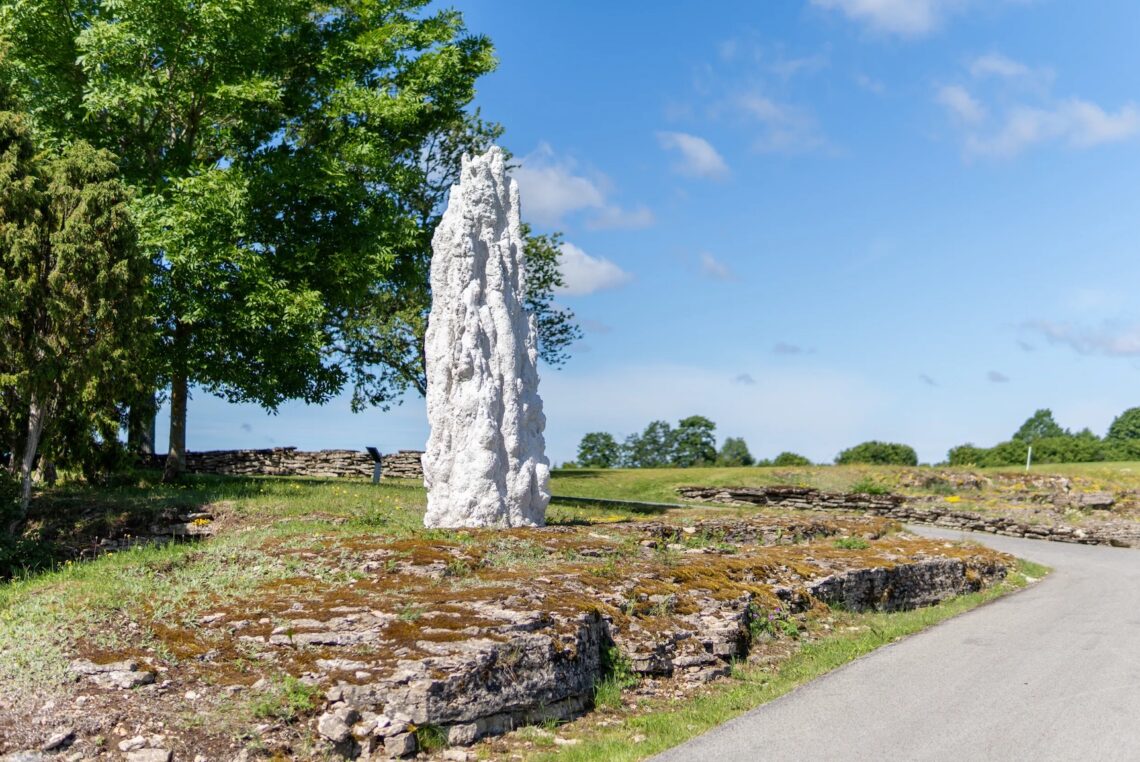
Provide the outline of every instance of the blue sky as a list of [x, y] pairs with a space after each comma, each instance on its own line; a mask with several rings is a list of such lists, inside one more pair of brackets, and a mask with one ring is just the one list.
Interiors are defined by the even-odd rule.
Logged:
[[[716, 421], [718, 437], [743, 436], [758, 458], [790, 449], [827, 463], [844, 447], [872, 438], [910, 443], [928, 463], [944, 459], [948, 447], [968, 441], [985, 446], [1006, 438], [1038, 407], [1051, 407], [1060, 425], [1103, 432], [1117, 412], [1140, 403], [1140, 313], [1132, 293], [1140, 281], [1140, 44], [1140, 4], [1123, 0], [1087, 4], [1057, 0], [804, 0], [652, 4], [584, 1], [473, 0], [457, 3], [471, 30], [492, 37], [500, 68], [480, 82], [476, 105], [507, 129], [503, 142], [517, 157], [524, 216], [540, 230], [565, 232], [563, 267], [569, 288], [558, 300], [576, 312], [586, 333], [565, 369], [541, 368], [549, 456], [557, 463], [573, 458], [582, 434], [603, 429], [621, 438], [652, 421], [702, 414]], [[411, 398], [394, 410], [351, 414], [345, 399], [320, 408], [288, 404], [275, 416], [197, 394], [189, 405], [189, 449], [271, 446], [421, 448], [428, 434], [422, 400]]]

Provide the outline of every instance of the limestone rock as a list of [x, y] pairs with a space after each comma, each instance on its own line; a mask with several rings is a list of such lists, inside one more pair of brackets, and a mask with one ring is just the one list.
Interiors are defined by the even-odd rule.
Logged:
[[434, 235], [431, 280], [433, 302], [426, 334], [427, 408], [431, 431], [423, 460], [425, 485], [428, 490], [427, 526], [488, 526], [507, 527], [543, 525], [550, 497], [549, 468], [544, 439], [545, 418], [538, 392], [536, 322], [525, 308], [524, 244], [520, 231], [518, 185], [506, 176], [504, 152], [496, 146], [482, 156], [464, 159], [460, 182], [452, 188], [448, 208]]
[[164, 749], [143, 749], [141, 750], [131, 751], [126, 754], [126, 762], [169, 762], [172, 758], [172, 751]]

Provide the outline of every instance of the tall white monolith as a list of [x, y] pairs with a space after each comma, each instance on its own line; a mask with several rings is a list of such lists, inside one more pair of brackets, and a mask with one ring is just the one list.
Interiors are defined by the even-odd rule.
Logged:
[[428, 501], [426, 527], [505, 527], [542, 525], [550, 498], [549, 469], [544, 440], [545, 417], [538, 391], [536, 323], [524, 307], [524, 248], [520, 230], [518, 185], [507, 177], [503, 150], [494, 146], [482, 156], [464, 158], [459, 183], [452, 187], [448, 207], [434, 235], [431, 271], [432, 305], [426, 334], [427, 410], [431, 429], [423, 462]]

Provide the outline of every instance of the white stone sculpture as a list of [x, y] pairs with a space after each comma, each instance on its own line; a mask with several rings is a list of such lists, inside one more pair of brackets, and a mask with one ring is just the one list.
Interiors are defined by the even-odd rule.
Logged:
[[480, 157], [464, 157], [460, 182], [452, 187], [448, 207], [434, 235], [431, 269], [432, 306], [426, 334], [427, 410], [431, 430], [423, 463], [428, 499], [426, 527], [506, 527], [543, 525], [550, 497], [549, 468], [544, 439], [545, 418], [538, 391], [536, 322], [524, 307], [524, 246], [520, 230], [518, 185], [506, 175], [504, 153], [496, 146]]

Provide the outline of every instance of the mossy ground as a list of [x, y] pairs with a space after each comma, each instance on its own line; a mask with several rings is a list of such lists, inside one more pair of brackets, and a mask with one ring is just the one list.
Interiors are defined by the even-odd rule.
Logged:
[[[45, 569], [24, 571], [0, 587], [0, 688], [9, 699], [0, 704], [0, 724], [16, 722], [44, 700], [85, 691], [70, 681], [66, 663], [77, 655], [97, 661], [135, 657], [147, 658], [176, 689], [164, 707], [135, 707], [132, 700], [121, 701], [122, 727], [158, 723], [217, 739], [215, 751], [225, 753], [236, 747], [284, 749], [301, 758], [318, 753], [304, 721], [309, 701], [292, 681], [325, 654], [318, 648], [297, 648], [284, 658], [265, 659], [263, 650], [203, 624], [209, 614], [238, 615], [257, 624], [243, 634], [265, 637], [287, 619], [288, 611], [302, 600], [312, 614], [368, 603], [395, 614], [384, 637], [413, 651], [417, 642], [452, 642], [468, 627], [494, 625], [473, 617], [469, 605], [517, 588], [521, 580], [570, 574], [595, 591], [630, 581], [634, 565], [644, 571], [625, 594], [630, 604], [610, 604], [572, 588], [548, 596], [551, 611], [566, 613], [604, 606], [611, 617], [639, 617], [645, 623], [688, 612], [687, 588], [729, 597], [744, 591], [766, 594], [758, 579], [802, 577], [828, 565], [889, 562], [891, 538], [838, 548], [831, 537], [858, 535], [868, 525], [836, 517], [820, 519], [833, 527], [827, 538], [810, 544], [811, 565], [800, 547], [779, 546], [744, 560], [715, 525], [762, 516], [785, 542], [806, 538], [811, 518], [745, 509], [700, 506], [670, 511], [551, 505], [548, 529], [501, 532], [430, 530], [422, 528], [424, 493], [416, 483], [274, 478], [190, 477], [178, 486], [161, 485], [154, 474], [144, 474], [110, 489], [64, 485], [39, 495], [28, 534], [53, 550]], [[738, 482], [739, 473], [706, 474], [690, 470], [649, 476], [619, 472], [592, 477], [580, 471], [556, 476], [555, 492], [578, 492], [583, 480], [598, 478], [627, 486], [594, 490], [598, 497], [651, 497], [671, 483], [697, 483], [710, 478]], [[210, 512], [216, 535], [207, 541], [135, 546], [105, 553], [104, 539], [144, 535], [153, 524], [179, 513]], [[251, 685], [264, 679], [263, 690], [227, 692], [207, 707], [181, 698], [183, 692]], [[657, 547], [647, 548], [633, 525], [648, 522], [671, 526]], [[952, 550], [939, 543], [919, 552], [976, 554], [973, 549]], [[250, 728], [269, 723], [272, 745]], [[668, 607], [649, 602], [649, 596], [673, 596]], [[786, 648], [777, 638], [768, 650], [774, 659]], [[16, 749], [20, 738], [12, 737], [0, 752]], [[411, 567], [431, 570], [429, 574], [409, 573]], [[778, 521], [788, 521], [785, 537]]]

